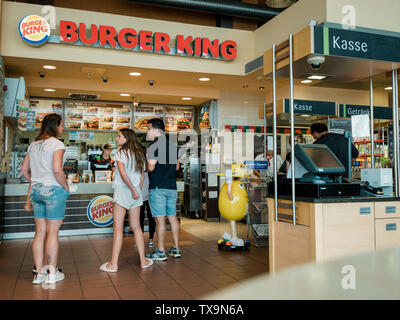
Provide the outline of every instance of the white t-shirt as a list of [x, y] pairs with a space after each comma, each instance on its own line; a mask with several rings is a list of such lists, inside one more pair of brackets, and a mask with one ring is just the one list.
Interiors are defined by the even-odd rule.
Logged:
[[[50, 137], [50, 138], [33, 142], [28, 148], [28, 152], [30, 161], [30, 165], [31, 177], [32, 184], [42, 183], [46, 185], [52, 185], [61, 186], [57, 181], [54, 175], [53, 166], [53, 156], [55, 151], [60, 150], [65, 150], [65, 146], [63, 142], [54, 137]], [[63, 165], [65, 161], [66, 156], [64, 152]]]
[[149, 200], [149, 182], [148, 173], [146, 172], [144, 172], [144, 180], [141, 192], [142, 193], [142, 197], [143, 201], [145, 201]]
[[[131, 181], [133, 185], [136, 189], [140, 184], [141, 172], [135, 171], [135, 159], [134, 155], [131, 155], [127, 156], [126, 152], [120, 150], [115, 154], [114, 159], [115, 162], [121, 162], [124, 164], [126, 173]], [[116, 164], [115, 177], [113, 183], [113, 187], [119, 186], [126, 185], [122, 178], [118, 168], [118, 164]]]
[[[267, 170], [258, 170], [263, 177], [273, 177], [274, 173], [273, 166], [273, 158], [272, 156], [270, 160], [269, 158], [269, 163], [268, 168]], [[279, 155], [277, 155], [277, 169], [279, 172], [279, 169], [282, 165], [283, 162], [281, 156]], [[265, 157], [264, 154], [260, 154], [256, 156], [255, 160], [258, 161], [268, 161]]]

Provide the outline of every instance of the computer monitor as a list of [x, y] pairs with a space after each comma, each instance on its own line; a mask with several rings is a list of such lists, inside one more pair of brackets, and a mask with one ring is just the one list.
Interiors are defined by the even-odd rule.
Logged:
[[316, 174], [337, 174], [345, 172], [345, 168], [343, 165], [335, 155], [326, 145], [322, 144], [297, 144], [295, 147], [295, 156], [298, 160], [309, 173]]

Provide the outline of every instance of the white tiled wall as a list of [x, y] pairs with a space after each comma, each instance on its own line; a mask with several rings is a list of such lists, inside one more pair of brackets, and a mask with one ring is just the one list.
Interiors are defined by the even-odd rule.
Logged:
[[[224, 129], [225, 125], [264, 126], [264, 120], [259, 118], [259, 113], [258, 111], [259, 105], [263, 104], [265, 100], [265, 96], [262, 94], [251, 94], [232, 92], [226, 92], [222, 92], [219, 101], [219, 128], [221, 133]], [[253, 160], [254, 154], [254, 137], [250, 134], [244, 134], [236, 133], [229, 136], [224, 135], [224, 141], [222, 144], [222, 158], [224, 163], [228, 162], [242, 162], [245, 160]]]
[[265, 102], [265, 94], [250, 94], [225, 91], [221, 93], [219, 101], [219, 128], [222, 129], [227, 125], [238, 125], [261, 126], [265, 125], [263, 119], [259, 119], [258, 107]]

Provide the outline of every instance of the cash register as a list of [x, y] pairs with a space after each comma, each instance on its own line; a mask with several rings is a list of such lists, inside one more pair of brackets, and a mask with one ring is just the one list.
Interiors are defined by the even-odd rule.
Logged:
[[[296, 182], [296, 196], [300, 196], [318, 198], [322, 197], [361, 196], [361, 185], [360, 181], [353, 181], [343, 178], [346, 170], [344, 166], [331, 150], [326, 145], [320, 144], [313, 144], [309, 145], [303, 144], [297, 144], [295, 147], [295, 174], [298, 179]], [[291, 183], [290, 179], [287, 180]]]

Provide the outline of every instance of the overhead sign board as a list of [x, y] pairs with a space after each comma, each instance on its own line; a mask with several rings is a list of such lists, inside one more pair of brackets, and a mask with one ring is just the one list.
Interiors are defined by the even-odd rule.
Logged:
[[314, 43], [315, 53], [330, 56], [348, 57], [393, 62], [400, 62], [400, 37], [375, 33], [363, 32], [344, 29], [323, 27], [314, 27]]
[[[306, 100], [302, 100], [294, 99], [294, 113], [297, 114], [321, 115], [332, 115], [332, 116], [336, 115], [336, 102], [316, 101]], [[290, 113], [290, 99], [284, 99], [284, 109], [285, 113]]]
[[[355, 115], [370, 114], [370, 106], [361, 105], [339, 104], [339, 109], [338, 116], [342, 118], [350, 118], [350, 117]], [[393, 119], [393, 109], [389, 107], [384, 107], [374, 106], [374, 119], [389, 120]]]
[[59, 30], [56, 30], [55, 35], [51, 36], [51, 31], [46, 19], [36, 15], [30, 15], [21, 19], [18, 28], [19, 35], [26, 42], [31, 45], [41, 45], [47, 42], [54, 43], [117, 49], [125, 50], [183, 56], [214, 59], [229, 61], [234, 60], [237, 56], [237, 45], [236, 41], [230, 40], [210, 39], [206, 37], [201, 37], [193, 35], [176, 35], [175, 39], [172, 39], [171, 35], [165, 32], [142, 30], [129, 26], [118, 30], [114, 27], [100, 24], [92, 24], [88, 25], [83, 22], [78, 22], [61, 20], [59, 24]]

